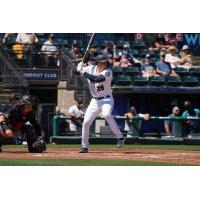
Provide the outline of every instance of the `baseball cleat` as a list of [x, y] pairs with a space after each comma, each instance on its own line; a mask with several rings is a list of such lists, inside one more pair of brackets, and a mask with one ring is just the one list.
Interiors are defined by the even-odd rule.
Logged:
[[121, 139], [120, 137], [117, 141], [117, 147], [119, 148], [123, 146], [124, 146], [125, 140], [125, 138], [123, 136]]
[[88, 153], [88, 148], [82, 147], [79, 152], [80, 153]]

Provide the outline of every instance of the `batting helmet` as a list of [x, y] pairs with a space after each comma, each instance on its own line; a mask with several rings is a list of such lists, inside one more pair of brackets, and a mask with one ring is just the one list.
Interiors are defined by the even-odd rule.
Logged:
[[96, 59], [95, 59], [97, 63], [100, 62], [108, 62], [108, 60], [107, 56], [103, 54], [98, 54], [100, 55], [96, 56]]

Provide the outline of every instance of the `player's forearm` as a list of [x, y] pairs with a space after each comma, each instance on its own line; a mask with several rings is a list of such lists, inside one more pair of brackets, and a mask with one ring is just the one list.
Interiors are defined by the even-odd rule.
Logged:
[[95, 76], [95, 75], [90, 74], [86, 72], [83, 73], [85, 74], [83, 74], [85, 78], [89, 79], [90, 81], [96, 83], [105, 81], [105, 77], [102, 75]]

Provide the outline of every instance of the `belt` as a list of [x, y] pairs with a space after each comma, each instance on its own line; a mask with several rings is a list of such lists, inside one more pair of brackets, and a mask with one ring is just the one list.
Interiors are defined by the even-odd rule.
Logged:
[[104, 97], [93, 97], [94, 99], [99, 100], [111, 97], [112, 96], [108, 95]]

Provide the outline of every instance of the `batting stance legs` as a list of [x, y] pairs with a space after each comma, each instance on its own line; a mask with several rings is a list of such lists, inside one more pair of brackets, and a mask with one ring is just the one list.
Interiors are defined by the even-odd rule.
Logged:
[[84, 120], [82, 128], [82, 147], [84, 148], [88, 148], [89, 142], [89, 131], [90, 127], [98, 114], [100, 114], [102, 111], [102, 116], [105, 118], [109, 125], [112, 131], [116, 136], [117, 139], [123, 138], [123, 135], [119, 129], [115, 121], [111, 115], [114, 103], [112, 98], [107, 98], [99, 100], [97, 100], [93, 98], [90, 103], [86, 111]]

